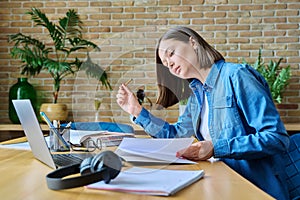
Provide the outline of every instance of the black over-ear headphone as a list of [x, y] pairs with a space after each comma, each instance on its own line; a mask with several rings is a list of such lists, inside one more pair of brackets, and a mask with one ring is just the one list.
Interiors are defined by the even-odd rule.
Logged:
[[[111, 151], [105, 151], [92, 157], [87, 158], [80, 163], [82, 164], [77, 164], [65, 167], [60, 168], [48, 174], [46, 177], [47, 184], [49, 189], [56, 190], [65, 189], [83, 186], [96, 182], [103, 180], [108, 183], [118, 175], [121, 170], [122, 165], [122, 161], [120, 157], [116, 154]], [[76, 174], [79, 173], [82, 175], [80, 176], [69, 178], [63, 178], [69, 175]]]

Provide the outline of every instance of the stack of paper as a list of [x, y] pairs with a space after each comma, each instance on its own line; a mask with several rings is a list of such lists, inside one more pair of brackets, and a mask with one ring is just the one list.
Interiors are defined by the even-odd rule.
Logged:
[[201, 170], [194, 171], [190, 170], [171, 170], [157, 169], [147, 168], [134, 167], [122, 172], [108, 184], [102, 181], [87, 186], [87, 188], [94, 189], [106, 190], [124, 192], [139, 194], [152, 195], [169, 196], [174, 194], [180, 190], [190, 185], [203, 177], [205, 171]]
[[115, 152], [117, 154], [121, 157], [128, 162], [139, 162], [162, 163], [177, 163], [194, 164], [195, 162], [185, 159], [176, 157], [176, 152], [182, 149], [186, 148], [191, 145], [194, 139], [192, 138], [185, 138], [163, 139], [154, 138], [156, 139], [149, 138], [151, 139], [145, 138], [124, 138]]
[[70, 142], [73, 144], [83, 144], [84, 147], [85, 145], [85, 141], [90, 140], [90, 139], [97, 143], [98, 138], [105, 147], [111, 146], [118, 146], [125, 137], [135, 138], [134, 137], [136, 136], [132, 133], [122, 133], [118, 132], [102, 131], [94, 131], [76, 130], [71, 130], [70, 133]]

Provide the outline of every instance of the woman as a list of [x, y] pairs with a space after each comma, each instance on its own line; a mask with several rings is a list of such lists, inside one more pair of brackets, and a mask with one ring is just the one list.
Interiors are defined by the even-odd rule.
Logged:
[[191, 29], [184, 27], [179, 27], [168, 30], [160, 39], [156, 51], [157, 69], [157, 77], [159, 92], [157, 103], [165, 107], [172, 106], [182, 99], [189, 97], [187, 107], [183, 115], [179, 117], [176, 123], [170, 124], [152, 115], [138, 103], [135, 96], [123, 83], [120, 87], [117, 96], [117, 102], [123, 110], [134, 116], [134, 122], [142, 126], [152, 137], [163, 138], [186, 137], [196, 136], [199, 141], [193, 144], [188, 148], [177, 152], [177, 156], [193, 160], [205, 160], [213, 157], [221, 160], [233, 169], [265, 191], [277, 199], [288, 199], [288, 194], [284, 177], [284, 164], [281, 160], [289, 144], [289, 138], [274, 104], [267, 84], [263, 77], [250, 66], [225, 62], [223, 56], [206, 42], [201, 36]]

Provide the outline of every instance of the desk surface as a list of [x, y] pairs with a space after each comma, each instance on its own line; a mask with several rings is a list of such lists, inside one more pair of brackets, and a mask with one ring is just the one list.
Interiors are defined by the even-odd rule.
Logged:
[[[0, 173], [1, 177], [0, 182], [0, 189], [1, 199], [13, 200], [16, 199], [42, 199], [46, 200], [75, 199], [73, 200], [100, 199], [104, 200], [107, 199], [111, 200], [128, 199], [132, 200], [165, 199], [178, 199], [182, 200], [191, 199], [228, 199], [232, 200], [263, 199], [272, 199], [269, 195], [265, 193], [239, 175], [221, 162], [209, 163], [211, 162], [202, 161], [194, 165], [171, 165], [163, 166], [169, 169], [184, 169], [195, 170], [202, 169], [206, 172], [204, 178], [177, 193], [171, 197], [146, 196], [124, 193], [88, 189], [84, 187], [58, 191], [52, 191], [47, 188], [45, 176], [53, 170], [32, 157], [31, 151], [19, 150], [0, 148]], [[162, 167], [162, 166], [148, 166], [146, 167]]]
[[[0, 142], [1, 142], [24, 136], [24, 133], [21, 125], [19, 124], [0, 124]], [[134, 128], [135, 134], [140, 135], [144, 135], [145, 133], [143, 129], [139, 126], [134, 124], [129, 124]], [[47, 134], [49, 131], [49, 127], [45, 124], [40, 124], [43, 133]]]
[[[0, 131], [23, 131], [23, 130], [20, 124], [0, 124]], [[285, 127], [287, 131], [299, 131], [300, 133], [300, 123], [285, 123]], [[133, 126], [136, 131], [140, 131], [143, 129], [139, 126], [134, 124], [129, 124], [132, 126]], [[49, 130], [48, 126], [45, 124], [41, 124], [42, 131], [43, 130]]]
[[[0, 131], [23, 131], [23, 129], [21, 125], [22, 124], [0, 124]], [[133, 127], [136, 132], [141, 133], [139, 132], [144, 132], [142, 128], [139, 126], [135, 124], [128, 124], [131, 125]], [[40, 124], [42, 130], [44, 131], [48, 131], [49, 129], [50, 128], [46, 125], [48, 124]]]

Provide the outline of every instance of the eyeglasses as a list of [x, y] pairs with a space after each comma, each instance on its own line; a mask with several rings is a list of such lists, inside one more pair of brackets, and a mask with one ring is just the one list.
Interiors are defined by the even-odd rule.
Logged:
[[74, 144], [69, 141], [71, 150], [74, 151], [80, 151], [89, 152], [93, 152], [97, 150], [102, 150], [102, 142], [100, 138], [95, 139], [95, 140], [89, 137], [87, 138], [79, 144]]

